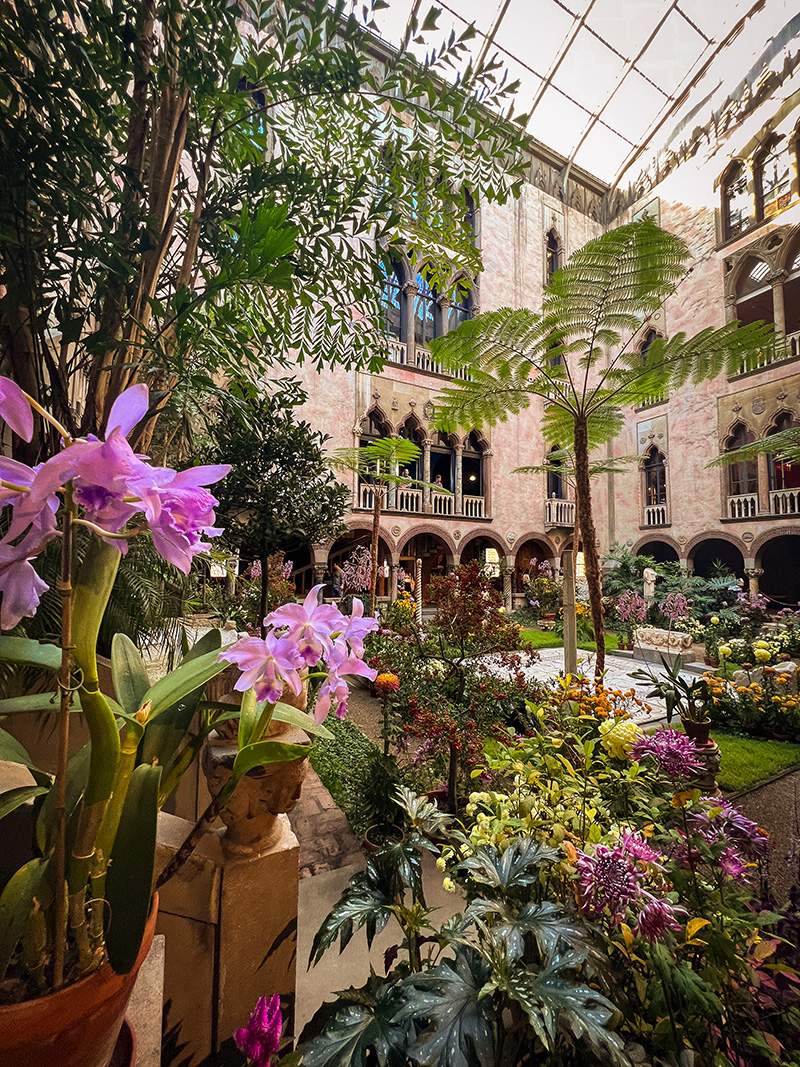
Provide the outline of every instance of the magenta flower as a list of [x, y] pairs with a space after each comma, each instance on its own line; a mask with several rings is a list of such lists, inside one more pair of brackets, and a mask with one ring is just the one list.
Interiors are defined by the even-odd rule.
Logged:
[[331, 652], [333, 648], [333, 635], [341, 633], [345, 629], [348, 620], [334, 605], [320, 604], [318, 600], [319, 592], [324, 587], [320, 584], [311, 588], [302, 605], [293, 603], [281, 606], [265, 618], [265, 625], [278, 627], [287, 627], [287, 637], [292, 638], [297, 644], [301, 655], [307, 665], [314, 665], [322, 658], [323, 654]]
[[661, 772], [673, 779], [688, 779], [704, 768], [697, 755], [697, 747], [693, 739], [678, 731], [662, 728], [649, 735], [645, 735], [633, 745], [632, 756], [637, 762], [649, 757], [653, 759]]
[[617, 611], [622, 621], [625, 622], [632, 620], [642, 622], [646, 616], [647, 610], [647, 604], [638, 591], [632, 590], [627, 590], [618, 598], [617, 605]]
[[681, 926], [676, 917], [676, 913], [688, 914], [685, 909], [673, 907], [669, 901], [663, 898], [659, 899], [651, 896], [638, 915], [636, 933], [652, 944], [662, 940], [668, 929], [679, 931]]
[[636, 867], [626, 850], [619, 846], [612, 849], [598, 845], [593, 855], [579, 854], [576, 863], [579, 874], [579, 891], [584, 910], [598, 917], [605, 908], [609, 909], [616, 923], [620, 921], [630, 903], [638, 896], [643, 875]]
[[270, 998], [260, 997], [245, 1027], [236, 1029], [234, 1039], [237, 1048], [247, 1057], [250, 1067], [269, 1067], [275, 1054], [279, 1052], [282, 1026], [279, 995], [275, 994]]
[[747, 881], [747, 866], [738, 850], [734, 847], [730, 847], [722, 852], [718, 858], [719, 866], [729, 879], [740, 881]]
[[335, 711], [338, 718], [344, 718], [347, 708], [347, 699], [349, 695], [349, 687], [343, 676], [352, 675], [364, 677], [371, 681], [377, 676], [377, 671], [371, 668], [361, 659], [354, 655], [348, 655], [346, 646], [342, 642], [338, 642], [326, 659], [330, 671], [318, 693], [314, 715], [316, 723], [322, 722], [327, 716], [335, 699], [336, 704]]
[[707, 807], [703, 810], [694, 809], [691, 818], [694, 829], [710, 842], [728, 840], [745, 859], [753, 860], [763, 856], [769, 848], [770, 840], [766, 832], [744, 816], [737, 808], [728, 801], [715, 797], [703, 797], [702, 801]]
[[271, 631], [264, 639], [253, 637], [243, 638], [230, 647], [220, 652], [219, 661], [237, 664], [243, 673], [234, 686], [237, 691], [246, 691], [254, 687], [258, 701], [267, 701], [274, 704], [280, 700], [285, 684], [296, 696], [302, 692], [302, 682], [298, 672], [305, 664], [295, 642], [287, 637], [277, 637]]
[[660, 866], [665, 857], [650, 846], [644, 838], [637, 833], [627, 831], [623, 834], [622, 843], [622, 848], [627, 854], [633, 858], [656, 866]]
[[0, 415], [14, 432], [25, 441], [31, 441], [33, 433], [33, 416], [30, 404], [22, 389], [12, 380], [6, 377], [0, 377]]
[[667, 597], [665, 602], [658, 605], [659, 609], [664, 616], [673, 624], [686, 617], [689, 612], [689, 601], [682, 593], [670, 593]]

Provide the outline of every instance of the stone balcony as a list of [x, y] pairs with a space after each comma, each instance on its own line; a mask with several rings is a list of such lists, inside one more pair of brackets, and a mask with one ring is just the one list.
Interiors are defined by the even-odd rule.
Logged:
[[647, 505], [644, 507], [642, 527], [663, 527], [671, 524], [668, 511], [667, 504], [656, 504], [654, 505]]
[[[448, 492], [438, 492], [433, 489], [430, 493], [430, 504], [426, 504], [424, 490], [419, 488], [398, 488], [390, 490], [382, 505], [382, 511], [389, 513], [419, 515], [432, 515], [438, 518], [458, 518], [489, 519], [485, 496], [464, 494], [459, 508], [456, 496]], [[374, 486], [366, 483], [359, 486], [357, 500], [354, 504], [354, 510], [372, 511], [374, 507]]]
[[544, 527], [573, 527], [575, 520], [575, 502], [561, 499], [549, 499], [545, 501]]
[[386, 338], [387, 362], [426, 373], [458, 380], [471, 380], [471, 376], [465, 368], [452, 371], [433, 358], [428, 350], [418, 345], [410, 346], [405, 342], [392, 338]]
[[760, 507], [759, 493], [753, 493], [728, 496], [726, 503], [726, 512], [723, 518], [729, 520], [766, 519], [800, 515], [800, 488], [769, 491], [768, 497], [768, 508]]

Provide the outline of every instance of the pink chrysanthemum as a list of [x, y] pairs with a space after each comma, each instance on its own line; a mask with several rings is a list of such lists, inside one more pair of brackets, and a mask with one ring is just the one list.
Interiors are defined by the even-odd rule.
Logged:
[[576, 862], [580, 881], [580, 894], [583, 910], [597, 916], [607, 907], [617, 922], [621, 918], [630, 902], [638, 895], [642, 873], [638, 871], [630, 856], [622, 846], [611, 849], [604, 846], [597, 846], [593, 855], [580, 854]]
[[678, 931], [682, 928], [676, 917], [678, 911], [686, 913], [684, 909], [675, 909], [668, 900], [651, 897], [639, 913], [636, 929], [637, 934], [652, 944], [662, 939], [665, 933], [669, 929]]
[[633, 758], [639, 762], [648, 756], [655, 761], [660, 771], [672, 779], [688, 779], [704, 768], [697, 755], [697, 747], [693, 740], [681, 732], [663, 728], [643, 737], [634, 744], [632, 751]]
[[646, 840], [637, 833], [626, 831], [623, 836], [622, 841], [622, 847], [627, 854], [635, 859], [657, 866], [661, 865], [664, 859], [663, 854], [654, 850], [647, 842]]

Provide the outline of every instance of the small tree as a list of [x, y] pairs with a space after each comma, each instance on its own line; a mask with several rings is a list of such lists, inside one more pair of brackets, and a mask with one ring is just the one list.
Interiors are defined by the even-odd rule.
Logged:
[[742, 327], [735, 321], [717, 329], [709, 328], [688, 339], [684, 333], [654, 340], [644, 354], [633, 347], [634, 338], [686, 276], [687, 245], [648, 218], [609, 231], [574, 253], [546, 289], [541, 312], [505, 308], [478, 316], [431, 344], [437, 358], [452, 367], [470, 366], [471, 381], [459, 381], [443, 391], [436, 408], [440, 428], [472, 427], [503, 420], [529, 406], [535, 396], [543, 403], [542, 433], [554, 445], [571, 439], [575, 462], [575, 481], [592, 618], [597, 645], [596, 678], [601, 678], [605, 657], [601, 578], [591, 495], [590, 442], [602, 443], [615, 437], [624, 423], [626, 410], [685, 384], [734, 373], [772, 342], [772, 328], [758, 323]]
[[219, 503], [217, 513], [226, 525], [225, 540], [242, 555], [259, 561], [261, 581], [260, 622], [263, 636], [268, 597], [270, 555], [279, 549], [287, 550], [337, 536], [344, 528], [341, 520], [350, 498], [347, 488], [338, 482], [324, 461], [323, 450], [327, 437], [295, 419], [293, 409], [305, 401], [305, 394], [294, 384], [278, 395], [255, 398], [239, 386], [217, 405], [218, 420], [210, 426], [213, 455], [234, 465], [231, 473], [218, 489]]

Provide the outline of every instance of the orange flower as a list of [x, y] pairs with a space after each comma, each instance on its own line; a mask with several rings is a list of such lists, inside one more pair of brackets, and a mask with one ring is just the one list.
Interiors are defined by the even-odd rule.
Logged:
[[398, 691], [400, 683], [399, 677], [392, 673], [386, 672], [377, 676], [374, 683], [375, 691], [382, 696], [387, 696]]

